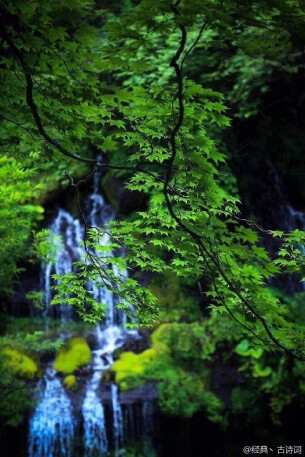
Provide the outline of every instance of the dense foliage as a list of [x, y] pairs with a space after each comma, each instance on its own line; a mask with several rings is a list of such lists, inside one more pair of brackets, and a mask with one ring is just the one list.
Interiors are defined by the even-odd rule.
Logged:
[[[226, 161], [226, 153], [238, 139], [227, 141], [223, 132], [233, 132], [237, 121], [244, 122], [258, 114], [278, 74], [289, 77], [302, 71], [305, 10], [301, 2], [289, 0], [238, 2], [231, 0], [178, 0], [106, 2], [100, 10], [98, 2], [75, 0], [38, 1], [4, 0], [0, 6], [1, 26], [1, 112], [1, 182], [0, 231], [3, 241], [0, 249], [1, 293], [6, 295], [19, 268], [18, 262], [28, 249], [31, 231], [42, 215], [41, 205], [49, 188], [53, 190], [60, 179], [62, 187], [70, 184], [75, 191], [79, 214], [83, 218], [80, 195], [83, 186], [100, 170], [112, 173], [131, 191], [145, 195], [145, 208], [104, 227], [90, 227], [86, 222], [85, 257], [76, 267], [76, 272], [58, 277], [54, 302], [72, 304], [84, 319], [91, 322], [104, 315], [106, 304], [93, 301], [86, 288], [88, 279], [113, 291], [120, 300], [117, 306], [137, 317], [139, 324], [151, 324], [159, 321], [164, 312], [153, 284], [164, 284], [171, 277], [177, 277], [197, 288], [212, 315], [206, 323], [196, 318], [181, 322], [186, 312], [178, 309], [166, 320], [174, 320], [163, 334], [164, 344], [172, 349], [153, 359], [147, 371], [138, 355], [139, 372], [146, 379], [160, 379], [166, 368], [167, 375], [159, 385], [161, 403], [167, 412], [181, 412], [188, 416], [204, 405], [218, 421], [219, 402], [209, 390], [208, 368], [200, 364], [216, 352], [217, 344], [224, 341], [244, 360], [242, 367], [252, 381], [259, 382], [264, 395], [281, 386], [280, 368], [291, 357], [304, 362], [304, 322], [284, 298], [266, 286], [276, 279], [293, 272], [301, 282], [304, 271], [304, 232], [298, 231], [267, 230], [241, 216], [242, 205], [235, 180]], [[285, 355], [273, 366], [269, 366], [269, 351], [281, 350]], [[36, 237], [36, 252], [44, 252], [47, 235]], [[270, 253], [263, 247], [262, 238], [271, 237], [276, 248]], [[235, 390], [232, 409], [241, 410], [242, 396]], [[179, 385], [181, 397], [174, 405], [169, 398]], [[110, 231], [111, 241], [106, 247], [102, 242], [103, 233]], [[223, 325], [233, 329], [225, 337], [222, 333]], [[152, 278], [150, 286], [143, 286], [143, 278]], [[298, 362], [293, 362], [295, 373], [299, 370]], [[212, 323], [216, 330], [206, 329]], [[74, 379], [65, 381], [74, 386]]]

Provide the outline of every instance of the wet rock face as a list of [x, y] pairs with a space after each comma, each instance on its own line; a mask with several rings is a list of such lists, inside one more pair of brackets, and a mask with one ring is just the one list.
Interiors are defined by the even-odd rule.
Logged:
[[153, 401], [157, 399], [157, 384], [153, 382], [149, 382], [137, 387], [120, 393], [120, 401], [121, 405], [125, 405], [132, 404], [138, 402]]

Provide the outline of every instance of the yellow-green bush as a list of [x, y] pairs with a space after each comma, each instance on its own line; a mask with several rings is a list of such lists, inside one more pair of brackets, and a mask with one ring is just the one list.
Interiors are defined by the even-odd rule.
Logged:
[[131, 352], [124, 352], [120, 355], [119, 359], [114, 362], [111, 368], [115, 373], [115, 382], [119, 385], [121, 390], [126, 390], [138, 386], [146, 380], [142, 377], [147, 371], [152, 362], [158, 357], [168, 354], [169, 350], [166, 344], [162, 342], [162, 332], [166, 331], [170, 324], [163, 323], [151, 335], [152, 347], [138, 354]]
[[157, 327], [151, 335], [152, 346], [158, 354], [161, 353], [166, 353], [170, 352], [168, 347], [164, 342], [164, 337], [170, 330], [172, 326], [172, 324], [167, 323], [163, 323]]
[[121, 390], [126, 390], [135, 387], [143, 382], [142, 375], [144, 372], [147, 364], [148, 364], [155, 359], [157, 354], [154, 348], [151, 348], [146, 350], [139, 354], [136, 354], [132, 352], [123, 352], [118, 360], [114, 362], [111, 368], [115, 371], [115, 382], [120, 385]]
[[36, 362], [31, 358], [17, 349], [9, 348], [3, 348], [2, 352], [7, 358], [6, 364], [13, 370], [14, 374], [15, 373], [23, 378], [32, 379], [37, 375], [38, 368]]
[[66, 387], [71, 390], [77, 390], [78, 386], [77, 380], [76, 379], [74, 375], [68, 375], [64, 378], [63, 383], [65, 386]]
[[72, 373], [80, 366], [85, 365], [89, 363], [91, 359], [91, 354], [89, 346], [84, 338], [77, 337], [73, 337], [66, 341], [64, 345], [60, 348], [56, 355], [55, 360], [53, 365], [56, 370], [67, 374]]
[[162, 323], [151, 335], [152, 347], [139, 354], [131, 352], [124, 352], [120, 355], [119, 359], [114, 362], [111, 368], [115, 373], [115, 381], [119, 385], [121, 390], [127, 390], [150, 380], [158, 381], [158, 402], [161, 410], [167, 414], [180, 415], [186, 417], [190, 417], [198, 410], [205, 408], [208, 417], [215, 422], [219, 422], [223, 421], [223, 413], [222, 415], [223, 404], [213, 393], [208, 390], [208, 386], [205, 380], [207, 370], [201, 367], [201, 372], [197, 373], [189, 370], [185, 363], [183, 369], [180, 363], [180, 359], [173, 357], [175, 350], [170, 343], [173, 327], [177, 330], [174, 323]]

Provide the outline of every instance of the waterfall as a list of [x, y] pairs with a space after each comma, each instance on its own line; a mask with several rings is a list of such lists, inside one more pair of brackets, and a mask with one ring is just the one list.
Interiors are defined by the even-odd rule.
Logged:
[[[73, 272], [73, 262], [78, 261], [85, 255], [85, 250], [83, 245], [84, 229], [79, 220], [60, 207], [55, 218], [49, 229], [53, 236], [61, 238], [61, 242], [56, 254], [55, 263], [49, 262], [44, 266], [42, 273], [42, 286], [44, 293], [44, 299], [45, 309], [43, 313], [44, 317], [55, 314], [56, 317], [60, 317], [63, 322], [70, 321], [73, 317], [73, 306], [62, 304], [56, 307], [50, 307], [52, 281], [51, 276], [54, 274], [64, 274]], [[93, 192], [89, 195], [85, 201], [85, 210], [86, 222], [88, 226], [95, 227], [105, 226], [110, 220], [114, 218], [114, 213], [110, 205], [106, 204], [103, 197], [98, 192], [98, 184], [102, 173], [94, 173]], [[113, 298], [112, 294], [107, 291], [105, 287], [99, 287], [88, 281], [88, 289], [91, 293], [94, 299], [107, 305], [106, 316], [106, 325], [114, 325], [114, 315]], [[106, 246], [109, 242], [109, 234], [103, 233], [98, 240], [101, 245]], [[94, 255], [103, 256], [102, 252], [98, 254], [94, 253]]]
[[[94, 174], [93, 185], [93, 190], [86, 200], [85, 204], [87, 217], [87, 224], [92, 227], [103, 227], [107, 226], [107, 223], [114, 218], [114, 213], [110, 205], [106, 204], [103, 197], [98, 193], [98, 187], [101, 176], [101, 172], [97, 172]], [[106, 304], [106, 311], [105, 322], [106, 326], [113, 326], [115, 322], [114, 309], [114, 299], [113, 294], [106, 289], [106, 287], [100, 287], [89, 281], [88, 288], [92, 292], [92, 297], [97, 301]], [[98, 241], [101, 246], [107, 246], [110, 240], [110, 235], [104, 231], [98, 234]], [[94, 255], [101, 258], [106, 255], [102, 252], [93, 252]], [[97, 160], [102, 160], [99, 156]]]
[[115, 451], [115, 457], [117, 457], [120, 445], [122, 443], [123, 437], [123, 420], [121, 407], [118, 400], [118, 387], [114, 384], [112, 384], [111, 387], [112, 408], [113, 416], [113, 435]]
[[[84, 424], [84, 435], [85, 457], [90, 457], [97, 451], [106, 451], [108, 443], [104, 418], [104, 410], [97, 391], [103, 370], [109, 368], [113, 361], [112, 355], [115, 349], [119, 347], [123, 344], [123, 330], [116, 326], [106, 327], [104, 330], [98, 325], [96, 329], [96, 336], [98, 345], [98, 349], [92, 352], [93, 356], [93, 375], [87, 387], [85, 398], [82, 409]], [[122, 423], [119, 418], [120, 414], [119, 412], [120, 408], [116, 397], [116, 403], [113, 409], [113, 433], [116, 449], [122, 435], [118, 426], [119, 422]]]
[[[72, 450], [73, 439], [77, 433], [82, 435], [83, 450], [82, 457], [91, 457], [108, 454], [113, 449], [115, 457], [119, 456], [120, 448], [123, 444], [123, 424], [127, 419], [123, 414], [119, 399], [118, 387], [113, 383], [107, 383], [104, 387], [109, 414], [106, 414], [104, 402], [101, 395], [100, 382], [103, 371], [109, 368], [113, 362], [113, 352], [124, 344], [126, 337], [138, 339], [138, 333], [135, 329], [129, 330], [122, 328], [127, 319], [122, 310], [115, 310], [116, 297], [105, 287], [101, 287], [88, 280], [87, 290], [98, 301], [106, 304], [106, 315], [103, 323], [97, 324], [91, 336], [91, 342], [95, 341], [92, 353], [92, 360], [89, 371], [90, 376], [79, 394], [73, 393], [63, 387], [60, 377], [53, 368], [48, 367], [45, 375], [40, 384], [41, 394], [36, 408], [30, 421], [29, 434], [28, 457], [74, 457]], [[50, 262], [44, 265], [42, 273], [42, 283], [45, 305], [43, 317], [54, 315], [60, 318], [62, 325], [73, 318], [73, 307], [66, 305], [50, 307], [52, 279], [52, 275], [69, 273], [73, 271], [73, 263], [86, 255], [83, 245], [84, 229], [79, 221], [65, 210], [59, 208], [49, 228], [53, 235], [62, 237], [54, 265]], [[94, 227], [105, 227], [114, 216], [114, 212], [98, 192], [98, 184], [100, 176], [97, 172], [94, 176], [93, 192], [84, 200], [84, 211], [87, 225]], [[147, 420], [150, 424], [150, 409], [143, 404], [141, 413], [145, 416], [143, 420], [143, 429], [147, 430]], [[98, 234], [100, 244], [106, 247], [109, 242], [109, 235], [104, 231]], [[121, 278], [125, 278], [128, 273], [113, 266], [114, 273]], [[91, 252], [96, 256], [104, 256], [103, 252]], [[74, 412], [70, 398], [73, 398]], [[66, 331], [65, 338], [69, 336]], [[74, 415], [78, 410], [78, 416]]]
[[71, 403], [59, 379], [55, 376], [56, 372], [50, 366], [46, 371], [43, 381], [45, 388], [37, 407], [30, 421], [29, 428], [29, 457], [73, 457], [72, 452], [72, 441], [74, 434], [74, 430]]
[[99, 385], [101, 373], [103, 369], [103, 365], [101, 361], [101, 355], [99, 350], [93, 352], [93, 375], [88, 384], [82, 409], [82, 413], [84, 422], [84, 439], [85, 457], [90, 457], [98, 451], [106, 451], [108, 447], [108, 442], [106, 432], [104, 409], [98, 396], [97, 390]]
[[[85, 457], [91, 457], [93, 451], [107, 451], [107, 442], [106, 429], [104, 419], [104, 410], [98, 395], [97, 390], [101, 376], [102, 371], [109, 367], [113, 361], [112, 354], [123, 342], [123, 333], [121, 329], [115, 325], [123, 323], [115, 314], [114, 309], [114, 298], [112, 293], [105, 287], [99, 287], [89, 282], [88, 288], [92, 291], [93, 298], [99, 301], [105, 303], [107, 307], [106, 311], [105, 322], [106, 328], [102, 329], [98, 324], [96, 328], [96, 338], [98, 346], [97, 350], [93, 351], [93, 369], [94, 373], [91, 380], [88, 385], [82, 410], [84, 425], [84, 435]], [[87, 200], [88, 224], [94, 227], [98, 227], [107, 224], [108, 221], [114, 217], [113, 212], [107, 204], [106, 206], [103, 198], [98, 192], [99, 173], [95, 173], [94, 180], [93, 192]], [[116, 403], [113, 399], [113, 425], [115, 445], [115, 449], [118, 449], [120, 435], [118, 426], [120, 408], [116, 397]], [[99, 242], [103, 247], [109, 243], [109, 235], [105, 232], [99, 236]], [[111, 392], [118, 388], [112, 384]], [[103, 253], [97, 254], [102, 257]]]
[[49, 305], [51, 298], [51, 286], [52, 282], [51, 277], [54, 273], [59, 274], [71, 273], [73, 268], [73, 262], [81, 259], [84, 252], [82, 245], [83, 230], [78, 219], [74, 219], [68, 212], [62, 209], [59, 209], [54, 221], [49, 228], [53, 235], [61, 237], [61, 242], [56, 254], [56, 258], [54, 264], [52, 262], [48, 262], [45, 266], [42, 273], [42, 281], [44, 293], [44, 300], [45, 306], [44, 313], [44, 317], [54, 314], [64, 322], [72, 319], [73, 313], [73, 309], [71, 305], [62, 304], [58, 307], [50, 307]]
[[291, 205], [287, 205], [287, 218], [285, 222], [286, 222], [286, 230], [292, 230], [296, 229], [305, 230], [305, 213], [302, 212], [294, 209]]

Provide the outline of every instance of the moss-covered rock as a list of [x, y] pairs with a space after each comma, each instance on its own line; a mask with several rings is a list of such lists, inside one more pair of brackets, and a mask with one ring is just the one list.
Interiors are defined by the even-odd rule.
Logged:
[[13, 371], [15, 373], [21, 377], [28, 379], [32, 379], [36, 377], [38, 371], [38, 367], [36, 362], [32, 358], [25, 354], [20, 351], [20, 350], [12, 348], [5, 348], [2, 350], [2, 354], [7, 357], [7, 364]]
[[[145, 350], [137, 354], [130, 351], [122, 352], [117, 360], [111, 365], [111, 370], [115, 372], [115, 382], [119, 385], [121, 390], [127, 390], [136, 387], [147, 380], [145, 376], [146, 372], [150, 371], [150, 365], [156, 358], [169, 353], [169, 350], [167, 346], [162, 340], [162, 334], [171, 324], [163, 323], [151, 335], [152, 347]], [[153, 379], [157, 379], [158, 376], [153, 377], [153, 373], [151, 373]]]
[[64, 345], [60, 348], [56, 355], [55, 360], [53, 366], [56, 370], [67, 374], [72, 373], [79, 367], [86, 364], [90, 363], [91, 359], [91, 354], [89, 346], [84, 338], [77, 337], [73, 337], [66, 341]]
[[120, 385], [121, 390], [127, 390], [135, 387], [141, 384], [144, 380], [142, 375], [144, 374], [146, 366], [153, 360], [156, 358], [157, 354], [155, 348], [151, 348], [146, 350], [139, 354], [134, 353], [129, 351], [127, 352], [123, 352], [118, 360], [114, 362], [111, 368], [115, 373], [115, 382]]
[[121, 390], [127, 390], [137, 386], [148, 380], [146, 375], [149, 371], [149, 376], [152, 379], [158, 379], [159, 375], [154, 376], [153, 369], [150, 368], [151, 363], [161, 356], [169, 354], [169, 350], [167, 346], [162, 340], [162, 334], [170, 324], [163, 323], [151, 335], [152, 347], [145, 350], [140, 353], [136, 354], [130, 351], [122, 352], [117, 360], [111, 365], [111, 370], [115, 372], [115, 382], [119, 385]]
[[74, 391], [78, 389], [78, 384], [75, 376], [73, 375], [68, 375], [64, 378], [63, 382], [64, 386], [68, 388], [69, 389]]
[[[158, 402], [161, 410], [166, 414], [190, 417], [197, 411], [204, 408], [209, 418], [214, 422], [223, 422], [223, 403], [209, 390], [208, 375], [208, 370], [203, 362], [205, 354], [200, 358], [201, 365], [197, 371], [193, 370], [194, 366], [185, 362], [185, 351], [189, 354], [192, 360], [196, 359], [197, 354], [193, 354], [185, 340], [183, 332], [194, 330], [191, 324], [163, 323], [151, 335], [152, 347], [138, 354], [129, 351], [121, 353], [119, 359], [114, 362], [111, 368], [115, 373], [115, 381], [123, 391], [136, 387], [144, 382], [153, 380], [158, 382]], [[182, 338], [177, 349], [172, 346], [172, 332], [182, 332]], [[198, 352], [202, 353], [201, 347]]]

